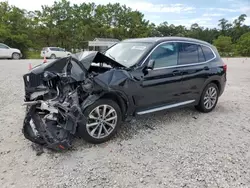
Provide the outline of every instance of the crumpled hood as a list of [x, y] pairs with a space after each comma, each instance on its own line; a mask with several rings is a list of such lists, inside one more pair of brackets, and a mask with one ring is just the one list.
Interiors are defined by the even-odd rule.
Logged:
[[79, 60], [84, 66], [86, 69], [87, 71], [90, 67], [92, 62], [97, 63], [104, 63], [113, 67], [127, 68], [125, 66], [112, 59], [97, 51], [86, 51], [78, 53], [77, 53], [71, 56]]
[[[97, 51], [83, 51], [85, 52], [75, 53], [77, 54], [72, 54], [71, 57], [67, 57], [55, 60], [55, 61], [48, 63], [41, 64], [33, 68], [30, 72], [36, 74], [40, 74], [46, 71], [48, 71], [58, 73], [64, 73], [68, 71], [72, 73], [74, 72], [78, 75], [81, 74], [81, 78], [85, 76], [82, 75], [86, 75], [92, 63], [104, 63], [114, 68], [127, 68], [124, 66], [117, 62], [101, 53]], [[72, 65], [73, 66], [69, 66], [69, 63], [70, 61]], [[69, 68], [70, 67], [71, 71]]]
[[48, 75], [48, 74], [44, 72], [49, 72], [53, 73], [58, 74], [62, 77], [69, 78], [73, 78], [67, 81], [69, 82], [80, 81], [81, 81], [85, 80], [88, 75], [88, 70], [89, 70], [92, 63], [103, 63], [108, 65], [114, 68], [126, 68], [126, 67], [108, 57], [101, 53], [96, 51], [84, 51], [65, 58], [58, 59], [54, 61], [48, 63], [44, 63], [37, 66], [32, 69], [28, 74], [24, 75], [25, 79], [28, 75], [29, 76], [33, 78], [32, 80], [38, 80], [37, 83], [34, 83], [33, 87], [36, 87], [41, 84], [42, 80], [40, 79], [44, 79], [44, 75]]

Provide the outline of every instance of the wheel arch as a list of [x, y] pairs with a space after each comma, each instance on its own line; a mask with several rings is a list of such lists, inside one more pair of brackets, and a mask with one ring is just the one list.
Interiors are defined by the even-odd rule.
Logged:
[[200, 91], [200, 95], [201, 95], [204, 89], [205, 89], [208, 84], [212, 83], [216, 84], [217, 88], [218, 86], [219, 94], [221, 90], [221, 84], [219, 80], [220, 80], [220, 78], [214, 77], [212, 78], [207, 80], [204, 84], [201, 90]]
[[53, 55], [56, 59], [57, 57], [55, 53], [51, 53], [50, 55], [50, 59]]
[[214, 80], [209, 83], [214, 83], [217, 87], [219, 91], [218, 90], [219, 94], [221, 90], [221, 85], [219, 81], [218, 80]]
[[12, 59], [14, 54], [18, 54], [19, 56], [19, 60], [21, 57], [21, 53], [15, 51], [13, 52], [12, 52], [11, 57]]
[[122, 95], [122, 94], [115, 92], [106, 92], [108, 93], [104, 93], [100, 98], [101, 99], [108, 99], [112, 100], [116, 102], [120, 108], [122, 113], [122, 119], [124, 120], [126, 118], [127, 114], [128, 106], [126, 100]]

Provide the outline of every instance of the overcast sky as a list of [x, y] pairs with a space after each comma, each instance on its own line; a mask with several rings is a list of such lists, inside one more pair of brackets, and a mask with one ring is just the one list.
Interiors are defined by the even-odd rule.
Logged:
[[[233, 20], [241, 14], [245, 13], [248, 17], [245, 23], [250, 26], [250, 0], [177, 0], [173, 1], [167, 0], [119, 0], [120, 4], [124, 4], [130, 7], [135, 10], [138, 10], [144, 13], [145, 18], [156, 24], [166, 21], [170, 24], [190, 26], [193, 23], [197, 23], [202, 26], [209, 27], [217, 27], [219, 19], [224, 18], [228, 19], [229, 21]], [[36, 10], [41, 9], [41, 5], [52, 5], [54, 0], [7, 0], [10, 4], [29, 10]], [[97, 4], [115, 3], [119, 1], [117, 0], [71, 0], [69, 2], [77, 4], [83, 2], [94, 2]], [[1, 1], [7, 1], [5, 0], [0, 0]]]

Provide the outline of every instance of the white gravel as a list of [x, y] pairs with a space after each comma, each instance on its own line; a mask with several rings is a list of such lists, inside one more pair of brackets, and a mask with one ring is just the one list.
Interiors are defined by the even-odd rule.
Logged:
[[[2, 188], [18, 187], [22, 188], [47, 187], [133, 187], [143, 188], [150, 187], [154, 188], [169, 187], [188, 187], [192, 188], [199, 187], [229, 187], [236, 188], [250, 187], [250, 59], [224, 59], [228, 66], [228, 80], [225, 92], [220, 99], [216, 109], [208, 114], [199, 113], [192, 108], [188, 108], [172, 111], [165, 111], [154, 114], [139, 117], [131, 123], [125, 123], [120, 133], [112, 141], [99, 145], [92, 145], [80, 140], [75, 140], [73, 151], [57, 153], [46, 150], [41, 156], [36, 156], [36, 152], [31, 148], [31, 142], [25, 139], [21, 132], [24, 110], [22, 103], [24, 94], [22, 76], [27, 71], [29, 61], [34, 65], [43, 61], [41, 60], [21, 60], [17, 61], [7, 60], [0, 60], [0, 184]], [[152, 126], [154, 130], [147, 127]]]

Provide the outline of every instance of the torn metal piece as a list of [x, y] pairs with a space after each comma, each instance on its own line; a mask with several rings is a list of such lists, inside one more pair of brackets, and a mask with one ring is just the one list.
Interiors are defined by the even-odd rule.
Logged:
[[93, 104], [94, 102], [100, 98], [100, 95], [89, 95], [84, 101], [81, 105], [81, 108], [84, 109], [89, 106]]

